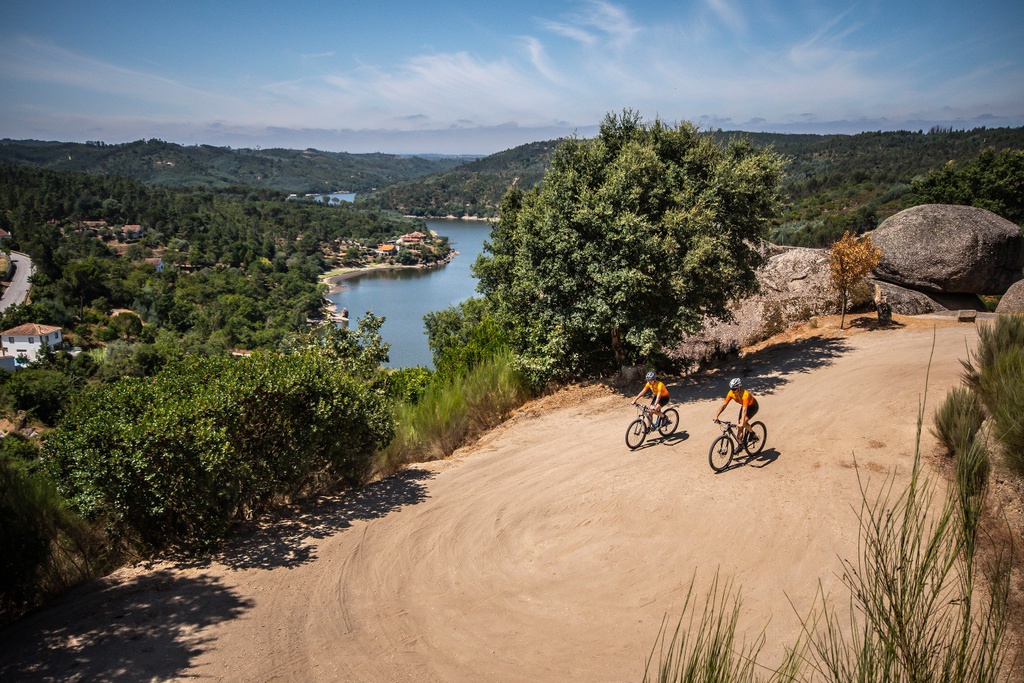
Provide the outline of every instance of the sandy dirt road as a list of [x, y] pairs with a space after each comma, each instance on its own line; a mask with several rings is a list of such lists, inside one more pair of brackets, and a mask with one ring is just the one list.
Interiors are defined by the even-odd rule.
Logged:
[[[839, 558], [855, 558], [857, 543], [858, 473], [877, 487], [891, 471], [902, 482], [910, 471], [933, 334], [936, 341], [926, 399], [928, 417], [959, 377], [961, 359], [977, 339], [974, 325], [910, 319], [900, 330], [862, 330], [786, 344], [748, 356], [720, 374], [669, 384], [682, 422], [678, 434], [629, 452], [622, 437], [633, 414], [627, 394], [598, 386], [568, 390], [536, 402], [452, 460], [419, 465], [349, 496], [333, 498], [236, 540], [218, 560], [189, 566], [169, 563], [125, 570], [83, 588], [1, 632], [0, 678], [6, 680], [427, 681], [639, 681], [663, 620], [677, 621], [691, 581], [702, 596], [717, 572], [743, 591], [742, 628], [753, 634], [768, 625], [764, 662], [771, 665], [794, 639], [819, 587], [845, 602]], [[762, 402], [759, 417], [769, 425], [768, 447], [758, 458], [717, 475], [708, 466], [708, 447], [718, 430], [710, 421], [730, 377], [738, 373]], [[923, 453], [935, 451], [934, 437], [924, 432]]]

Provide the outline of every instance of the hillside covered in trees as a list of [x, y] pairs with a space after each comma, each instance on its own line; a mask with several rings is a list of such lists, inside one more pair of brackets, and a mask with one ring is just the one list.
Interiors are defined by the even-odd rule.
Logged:
[[290, 335], [305, 329], [307, 318], [318, 318], [324, 305], [318, 275], [328, 269], [332, 244], [374, 244], [423, 226], [417, 221], [340, 204], [290, 200], [281, 192], [248, 188], [201, 190], [156, 188], [119, 176], [42, 170], [0, 164], [0, 227], [11, 233], [10, 248], [28, 253], [36, 267], [31, 304], [10, 307], [0, 317], [1, 330], [30, 321], [65, 327], [67, 340], [84, 349], [98, 349], [86, 374], [99, 372], [110, 377], [149, 374], [171, 358], [190, 350], [202, 353], [223, 353], [232, 348], [251, 349], [275, 347]]
[[389, 154], [354, 154], [313, 150], [263, 149], [235, 149], [207, 145], [185, 146], [153, 139], [122, 144], [19, 141], [0, 139], [0, 162], [30, 166], [43, 169], [119, 175], [153, 186], [222, 188], [232, 186], [242, 186], [274, 189], [292, 193], [363, 192], [420, 176], [443, 172], [465, 162], [471, 157], [438, 157], [430, 159]]
[[[858, 233], [874, 227], [882, 219], [912, 204], [911, 184], [928, 173], [944, 168], [948, 163], [961, 164], [978, 156], [984, 150], [1024, 150], [1024, 128], [980, 128], [967, 131], [950, 130], [871, 132], [854, 135], [830, 135], [751, 133], [719, 131], [707, 132], [721, 142], [744, 136], [757, 148], [771, 147], [788, 161], [781, 187], [786, 208], [777, 221], [772, 236], [777, 243], [816, 246], [828, 245], [848, 229]], [[372, 206], [420, 216], [496, 216], [502, 198], [510, 186], [528, 189], [541, 180], [559, 141], [546, 141], [524, 145], [439, 174], [428, 175], [400, 182], [358, 199]]]

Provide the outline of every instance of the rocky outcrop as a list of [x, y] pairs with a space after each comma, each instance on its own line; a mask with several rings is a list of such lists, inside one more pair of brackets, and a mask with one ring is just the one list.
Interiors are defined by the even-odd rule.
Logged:
[[[802, 248], [773, 248], [773, 254], [757, 273], [761, 292], [738, 303], [732, 309], [733, 321], [711, 323], [702, 333], [684, 338], [668, 355], [678, 358], [685, 358], [699, 362], [723, 353], [731, 352], [785, 330], [791, 325], [819, 315], [840, 313], [840, 301], [829, 281], [829, 250]], [[851, 309], [863, 308], [871, 303], [872, 289], [866, 283], [851, 293]]]
[[995, 312], [1001, 314], [1019, 314], [1024, 313], [1024, 280], [1020, 280], [1012, 285], [1001, 298]]
[[877, 279], [914, 290], [937, 293], [1001, 294], [1024, 276], [1024, 239], [1018, 226], [989, 211], [974, 207], [950, 205], [920, 205], [891, 216], [869, 235], [882, 252], [882, 259], [873, 271]]
[[926, 293], [868, 277], [868, 284], [878, 286], [884, 299], [890, 306], [891, 312], [902, 315], [915, 315], [952, 310], [984, 310], [984, 306], [978, 297], [972, 294], [946, 294]]

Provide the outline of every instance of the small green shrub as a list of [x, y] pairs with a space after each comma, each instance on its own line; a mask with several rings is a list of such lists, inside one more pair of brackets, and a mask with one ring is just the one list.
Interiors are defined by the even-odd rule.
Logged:
[[951, 389], [945, 400], [935, 413], [932, 432], [946, 448], [949, 454], [956, 454], [974, 439], [984, 420], [980, 404], [974, 391], [963, 385]]
[[388, 392], [392, 399], [399, 403], [404, 402], [414, 403], [418, 402], [435, 375], [426, 367], [418, 366], [416, 367], [402, 368], [391, 370], [388, 374]]
[[1009, 465], [1018, 472], [1024, 474], [1024, 414], [1020, 413], [1024, 398], [1024, 346], [1006, 349], [993, 361], [984, 367], [979, 378], [980, 389], [993, 418], [993, 433], [1002, 446], [1002, 451]]
[[994, 324], [978, 325], [979, 340], [975, 351], [969, 355], [967, 361], [961, 361], [964, 368], [964, 379], [966, 384], [979, 393], [984, 404], [993, 412], [993, 405], [999, 396], [988, 394], [981, 385], [981, 376], [985, 369], [991, 366], [1007, 350], [1024, 348], [1024, 316], [1019, 315], [999, 316]]

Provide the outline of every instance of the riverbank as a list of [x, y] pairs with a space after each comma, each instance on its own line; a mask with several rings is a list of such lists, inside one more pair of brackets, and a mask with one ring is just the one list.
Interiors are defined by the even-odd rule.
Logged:
[[[437, 217], [434, 219], [449, 220], [483, 221], [486, 222], [498, 222], [498, 217], [465, 216], [461, 217], [449, 214], [449, 215], [441, 217]], [[425, 220], [431, 220], [431, 218], [409, 214], [403, 216], [407, 218]]]
[[422, 270], [443, 267], [460, 253], [455, 250], [451, 250], [444, 258], [436, 262], [429, 264], [404, 265], [391, 263], [372, 264], [365, 266], [335, 269], [321, 275], [319, 280], [328, 286], [328, 296], [345, 290], [344, 281], [370, 272], [384, 270]]

